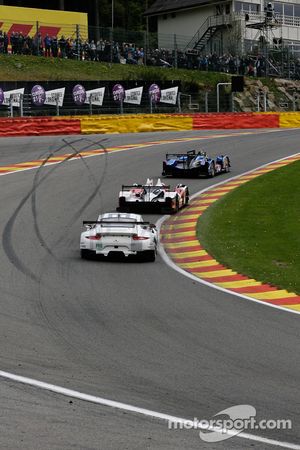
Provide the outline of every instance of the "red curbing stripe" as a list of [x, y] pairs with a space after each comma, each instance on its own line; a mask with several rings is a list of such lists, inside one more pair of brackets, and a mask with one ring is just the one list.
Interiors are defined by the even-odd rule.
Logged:
[[[178, 224], [189, 223], [196, 223], [197, 221], [197, 219], [179, 219], [177, 220], [172, 221], [174, 222], [170, 222], [170, 224], [174, 225]], [[163, 224], [163, 228], [165, 228], [165, 224], [164, 226]], [[168, 223], [166, 226], [169, 226]]]
[[278, 288], [270, 285], [264, 284], [262, 285], [255, 286], [251, 286], [236, 288], [230, 288], [230, 290], [241, 293], [250, 293], [269, 292], [278, 290]]
[[278, 305], [291, 305], [300, 304], [300, 297], [298, 296], [296, 297], [291, 297], [275, 299], [265, 299], [261, 301]]
[[[201, 256], [191, 256], [193, 257], [189, 257], [183, 258], [173, 257], [173, 260], [177, 262], [178, 264], [182, 263], [197, 262], [213, 260], [214, 259], [210, 257], [210, 259], [205, 259], [203, 260]], [[206, 271], [208, 271], [208, 267], [215, 267], [213, 266], [205, 266]]]
[[194, 236], [183, 237], [173, 238], [175, 237], [168, 238], [162, 237], [161, 241], [165, 243], [180, 243], [188, 241], [193, 241], [197, 240], [196, 235]]
[[195, 226], [186, 227], [179, 228], [181, 227], [176, 227], [175, 224], [172, 224], [168, 226], [167, 233], [179, 233], [184, 232], [193, 231], [195, 230]]
[[[224, 194], [225, 196], [224, 192], [223, 194], [220, 194], [208, 195], [204, 197], [204, 203], [207, 200], [214, 200], [212, 199], [216, 200], [220, 199]], [[203, 204], [203, 202], [200, 203]]]
[[[249, 277], [240, 274], [237, 274], [233, 275], [228, 275], [216, 277], [213, 278], [213, 283], [231, 282], [238, 281], [249, 280]], [[210, 282], [212, 281], [211, 278], [207, 278], [203, 277], [203, 279]]]
[[[179, 247], [166, 248], [167, 253], [181, 253], [192, 251], [198, 251], [205, 250], [199, 244], [199, 246], [191, 246], [183, 247], [177, 248]], [[208, 256], [209, 256], [210, 259], [214, 259], [209, 255], [203, 255], [201, 258], [205, 258]]]

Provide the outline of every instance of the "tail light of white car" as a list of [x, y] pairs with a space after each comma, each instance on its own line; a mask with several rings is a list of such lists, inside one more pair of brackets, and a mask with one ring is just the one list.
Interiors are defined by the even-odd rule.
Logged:
[[96, 241], [101, 239], [102, 237], [102, 235], [98, 233], [96, 235], [86, 236], [86, 238], [92, 240], [96, 240]]
[[134, 241], [145, 240], [149, 239], [149, 237], [143, 236], [139, 236], [136, 234], [135, 233], [132, 237], [132, 238]]

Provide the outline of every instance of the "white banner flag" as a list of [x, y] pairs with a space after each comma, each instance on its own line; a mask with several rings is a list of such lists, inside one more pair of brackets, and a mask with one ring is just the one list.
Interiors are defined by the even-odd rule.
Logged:
[[10, 106], [10, 99], [12, 95], [12, 105], [16, 107], [20, 107], [20, 95], [24, 95], [24, 92], [25, 88], [22, 88], [18, 89], [7, 91], [4, 92], [4, 99], [2, 105]]
[[162, 103], [166, 103], [175, 105], [177, 101], [178, 87], [178, 86], [175, 87], [161, 90], [161, 95], [160, 102]]
[[85, 104], [90, 104], [90, 97], [91, 99], [91, 104], [93, 105], [102, 106], [103, 104], [104, 97], [105, 93], [105, 87], [101, 87], [103, 88], [98, 88], [86, 91], [86, 97]]
[[57, 97], [58, 99], [58, 103], [59, 107], [62, 107], [63, 105], [65, 92], [65, 88], [57, 88], [59, 89], [50, 90], [45, 92], [46, 97], [45, 100], [44, 104], [47, 105], [51, 105], [56, 106], [57, 102]]
[[143, 91], [143, 87], [138, 87], [136, 88], [125, 90], [125, 94], [124, 103], [127, 103], [139, 105], [141, 104], [141, 100]]

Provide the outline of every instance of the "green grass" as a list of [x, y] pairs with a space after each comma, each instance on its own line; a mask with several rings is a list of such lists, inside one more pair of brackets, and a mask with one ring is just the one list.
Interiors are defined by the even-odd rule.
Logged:
[[299, 180], [300, 160], [287, 166], [264, 175], [239, 187], [216, 202], [198, 219], [198, 237], [204, 248], [220, 262], [240, 273], [247, 275], [263, 282], [268, 282], [277, 286], [300, 294], [300, 185]]
[[139, 80], [152, 81], [181, 80], [183, 88], [191, 89], [195, 92], [205, 88], [214, 89], [218, 82], [223, 82], [230, 81], [230, 76], [221, 73], [203, 72], [194, 70], [176, 69], [169, 69], [154, 67], [150, 67], [82, 61], [71, 60], [56, 58], [49, 58], [29, 56], [0, 55], [0, 81], [26, 81], [85, 80]]
[[[218, 82], [231, 82], [231, 75], [218, 72], [209, 72], [196, 70], [176, 69], [172, 68], [168, 69], [150, 66], [140, 66], [82, 61], [70, 60], [58, 58], [49, 58], [32, 56], [12, 55], [0, 55], [0, 81], [82, 81], [96, 81], [100, 80], [107, 81], [125, 81], [130, 80], [145, 81], [150, 83], [176, 80], [180, 80], [182, 92], [192, 93], [196, 94], [202, 91], [215, 91]], [[273, 80], [266, 78], [260, 78], [261, 82], [278, 98], [283, 94], [277, 88], [276, 84]], [[231, 90], [226, 87], [227, 93]], [[246, 77], [251, 82], [252, 78]]]

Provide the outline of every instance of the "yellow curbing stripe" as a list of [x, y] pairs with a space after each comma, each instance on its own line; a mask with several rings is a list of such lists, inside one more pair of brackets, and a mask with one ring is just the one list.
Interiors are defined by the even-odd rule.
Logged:
[[[175, 259], [181, 258], [181, 259], [193, 257], [209, 255], [208, 254], [205, 250], [186, 251], [184, 251], [184, 250], [181, 252], [176, 252], [171, 254], [172, 258], [177, 258]], [[208, 261], [210, 261], [209, 259]]]
[[[175, 218], [174, 219], [174, 223], [178, 222], [177, 221], [177, 220], [181, 220], [186, 219], [186, 220], [195, 219], [197, 220], [199, 216], [199, 214], [195, 214], [187, 215], [184, 214], [182, 217], [179, 215]], [[205, 209], [208, 207], [204, 207]], [[191, 221], [190, 223], [192, 223]], [[190, 209], [189, 210], [190, 212]]]
[[187, 242], [188, 241], [177, 243], [176, 242], [170, 243], [164, 243], [163, 241], [164, 247], [171, 249], [177, 249], [189, 247], [199, 247], [199, 245], [200, 245], [198, 240], [193, 241]]
[[286, 305], [285, 308], [297, 311], [300, 311], [300, 304], [295, 304], [297, 305]]
[[234, 281], [222, 282], [216, 282], [215, 284], [221, 287], [228, 288], [239, 288], [253, 286], [258, 286], [262, 285], [262, 283], [253, 279], [249, 279], [247, 280]]
[[223, 196], [227, 194], [227, 191], [218, 192], [214, 192], [212, 191], [211, 193], [205, 194], [203, 196], [205, 202], [208, 200], [206, 199], [211, 199], [213, 197], [219, 197]]
[[262, 300], [286, 298], [293, 298], [297, 297], [297, 294], [289, 292], [285, 290], [276, 290], [274, 291], [265, 292], [253, 293], [249, 293], [246, 295]]
[[[235, 272], [230, 269], [223, 269], [225, 270], [220, 270], [212, 271], [197, 273], [192, 273], [196, 276], [200, 278], [213, 278], [227, 276], [231, 275], [235, 275], [238, 273], [236, 272]], [[190, 271], [193, 272], [192, 268]]]
[[176, 221], [173, 221], [175, 222], [168, 226], [167, 230], [168, 232], [173, 231], [177, 232], [176, 231], [176, 229], [185, 228], [189, 228], [193, 226], [193, 222], [180, 223], [176, 224]]
[[20, 168], [16, 167], [12, 167], [9, 166], [5, 167], [0, 167], [0, 172], [6, 172], [11, 171], [11, 172], [20, 170]]
[[236, 185], [231, 185], [233, 186], [223, 187], [216, 188], [219, 194], [219, 191], [224, 191], [225, 193], [236, 188]]
[[[208, 267], [208, 270], [210, 270], [209, 267], [213, 266], [218, 265], [218, 262], [216, 260], [212, 259], [211, 260], [205, 261], [199, 261], [186, 263], [182, 262], [179, 261], [180, 267], [184, 268], [195, 269], [201, 267]], [[208, 254], [206, 253], [205, 253], [206, 255]]]
[[[188, 211], [192, 211], [196, 213], [197, 212], [206, 210], [208, 208], [208, 204], [207, 206], [201, 206], [201, 202], [200, 201], [199, 206], [195, 206], [191, 204], [191, 205], [188, 210]], [[195, 216], [195, 214], [190, 216], [191, 215], [182, 215], [185, 213], [181, 213], [181, 216], [179, 217], [183, 216], [181, 217], [186, 217], [188, 219], [189, 217], [193, 218], [191, 217]], [[199, 217], [199, 214], [198, 215]]]
[[[165, 236], [168, 238], [172, 237], [173, 238], [186, 237], [195, 236], [196, 238], [196, 230], [192, 231], [188, 231], [184, 232], [172, 233], [170, 235], [169, 231], [167, 231]], [[199, 240], [198, 243], [199, 245]]]

